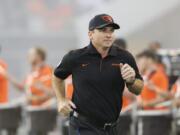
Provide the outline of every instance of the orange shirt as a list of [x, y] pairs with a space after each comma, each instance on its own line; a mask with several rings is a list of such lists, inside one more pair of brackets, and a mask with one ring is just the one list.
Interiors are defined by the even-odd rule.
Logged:
[[66, 97], [67, 98], [71, 100], [72, 99], [73, 91], [74, 87], [73, 89], [72, 78], [72, 76], [69, 76], [65, 81]]
[[134, 100], [134, 95], [131, 93], [129, 91], [127, 87], [125, 87], [122, 99], [123, 103], [122, 101], [122, 109], [124, 109], [131, 104], [132, 104], [133, 98]]
[[49, 89], [50, 91], [52, 88], [52, 68], [46, 65], [42, 66], [38, 71], [34, 71], [30, 73], [27, 77], [27, 78], [25, 82], [27, 89], [27, 93], [29, 93], [35, 96], [40, 97], [44, 97], [43, 99], [36, 101], [38, 100], [31, 101], [31, 105], [40, 105], [42, 104], [50, 98], [48, 97], [47, 97], [45, 93], [38, 87], [38, 85], [42, 85]]
[[[151, 82], [162, 90], [167, 91], [168, 89], [168, 78], [163, 67], [162, 66], [158, 66], [158, 69], [154, 72], [156, 73], [153, 73], [149, 79]], [[144, 87], [142, 91], [141, 96], [142, 101], [147, 101], [145, 102], [151, 101], [157, 98], [157, 93], [147, 87], [147, 85], [144, 85]], [[154, 108], [150, 107], [146, 107], [143, 109], [157, 109], [153, 107]]]
[[[0, 103], [4, 103], [8, 101], [8, 80], [1, 75], [0, 76]], [[7, 70], [7, 66], [4, 61], [0, 60], [0, 66], [1, 66], [6, 70]]]
[[132, 103], [132, 102], [128, 97], [124, 96], [123, 97], [123, 102], [122, 109], [126, 108], [126, 107]]

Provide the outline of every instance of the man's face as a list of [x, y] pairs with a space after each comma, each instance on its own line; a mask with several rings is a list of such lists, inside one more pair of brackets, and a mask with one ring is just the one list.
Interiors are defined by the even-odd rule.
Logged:
[[114, 30], [114, 28], [112, 27], [105, 27], [101, 29], [95, 29], [91, 31], [89, 31], [89, 37], [93, 44], [94, 45], [96, 46], [108, 48], [111, 47], [115, 39]]
[[156, 65], [155, 61], [152, 59], [144, 56], [142, 57], [141, 57], [137, 59], [137, 63], [140, 73], [143, 74], [148, 70], [154, 69], [154, 68]]
[[35, 49], [30, 49], [28, 53], [28, 61], [31, 66], [35, 66], [41, 62], [41, 58], [40, 57]]
[[147, 58], [145, 57], [139, 57], [141, 58], [137, 58], [137, 65], [141, 74], [144, 74], [147, 69]]

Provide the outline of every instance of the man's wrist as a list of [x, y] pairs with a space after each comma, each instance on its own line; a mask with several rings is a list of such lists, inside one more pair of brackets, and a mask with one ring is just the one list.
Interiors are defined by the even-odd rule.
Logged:
[[136, 78], [135, 78], [130, 82], [126, 82], [127, 87], [128, 86], [132, 86], [135, 82]]

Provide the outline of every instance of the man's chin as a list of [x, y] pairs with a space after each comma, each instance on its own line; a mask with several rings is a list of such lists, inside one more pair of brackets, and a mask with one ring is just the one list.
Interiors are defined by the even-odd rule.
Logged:
[[113, 45], [111, 44], [104, 44], [104, 47], [109, 48]]

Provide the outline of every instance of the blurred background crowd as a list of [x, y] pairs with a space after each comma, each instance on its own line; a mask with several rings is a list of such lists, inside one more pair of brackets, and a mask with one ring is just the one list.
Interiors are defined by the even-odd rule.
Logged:
[[[180, 98], [180, 49], [179, 45], [180, 41], [180, 32], [178, 28], [180, 23], [180, 0], [139, 0], [135, 1], [127, 0], [126, 1], [120, 0], [73, 0], [1, 0], [0, 3], [0, 135], [29, 135], [67, 135], [68, 120], [62, 116], [58, 115], [56, 108], [57, 104], [51, 82], [53, 70], [61, 60], [64, 54], [71, 50], [85, 46], [89, 44], [88, 34], [88, 25], [90, 18], [99, 13], [106, 13], [112, 15], [116, 22], [122, 26], [120, 30], [116, 32], [116, 39], [114, 45], [129, 51], [135, 56], [140, 72], [144, 79], [145, 84], [141, 95], [137, 96], [132, 95], [125, 87], [123, 98], [123, 106], [120, 120], [122, 124], [119, 128], [123, 135], [150, 135], [150, 133], [155, 135], [164, 134], [171, 135], [179, 134], [180, 126], [179, 116]], [[71, 99], [73, 91], [71, 76], [66, 81], [66, 96]]]

